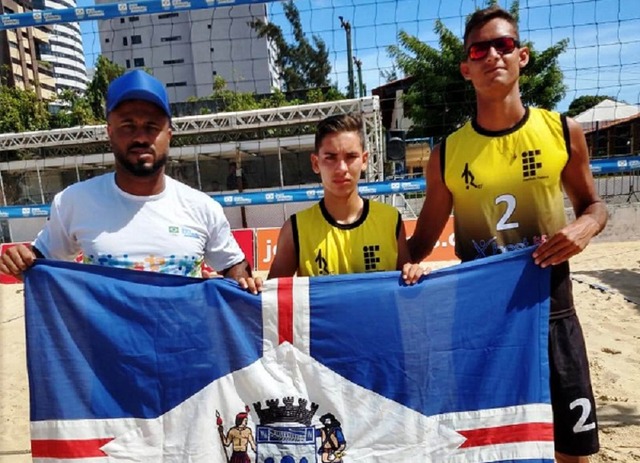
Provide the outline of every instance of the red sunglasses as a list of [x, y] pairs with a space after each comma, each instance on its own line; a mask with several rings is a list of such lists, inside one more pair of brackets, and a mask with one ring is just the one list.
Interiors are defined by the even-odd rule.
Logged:
[[472, 43], [467, 50], [467, 55], [470, 60], [475, 61], [484, 59], [488, 54], [490, 49], [494, 48], [498, 54], [503, 55], [512, 53], [516, 48], [520, 47], [520, 41], [512, 37], [506, 36], [505, 37], [501, 37], [491, 40]]

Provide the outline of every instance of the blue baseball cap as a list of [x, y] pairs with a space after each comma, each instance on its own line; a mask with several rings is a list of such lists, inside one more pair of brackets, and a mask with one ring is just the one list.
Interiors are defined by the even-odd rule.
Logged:
[[125, 74], [114, 80], [110, 84], [107, 91], [106, 106], [106, 113], [107, 115], [121, 103], [130, 100], [142, 100], [154, 104], [159, 107], [171, 118], [171, 112], [167, 93], [163, 83], [149, 74], [141, 70], [135, 70]]

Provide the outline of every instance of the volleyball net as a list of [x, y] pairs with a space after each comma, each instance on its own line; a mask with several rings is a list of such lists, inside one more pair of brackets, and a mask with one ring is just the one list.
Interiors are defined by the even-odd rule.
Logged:
[[[47, 204], [65, 186], [112, 169], [113, 161], [104, 129], [104, 93], [109, 80], [130, 69], [144, 69], [159, 78], [167, 88], [172, 104], [174, 131], [168, 174], [214, 196], [256, 192], [283, 191], [319, 182], [309, 164], [315, 124], [328, 114], [358, 112], [364, 115], [366, 138], [372, 161], [364, 181], [377, 182], [419, 175], [434, 142], [465, 120], [473, 108], [473, 93], [458, 71], [464, 25], [469, 13], [488, 4], [481, 0], [299, 0], [290, 3], [242, 0], [151, 0], [115, 3], [87, 0], [3, 0], [0, 21], [0, 102], [0, 206]], [[524, 101], [575, 116], [598, 104], [598, 110], [584, 116], [583, 122], [593, 158], [627, 158], [632, 162], [640, 151], [640, 11], [634, 0], [525, 0], [499, 2], [505, 8], [517, 11], [521, 40], [532, 49], [532, 62], [521, 79]], [[620, 184], [605, 181], [600, 192], [624, 198], [636, 191], [638, 170], [607, 175], [625, 174]], [[232, 206], [243, 196], [233, 196]]]

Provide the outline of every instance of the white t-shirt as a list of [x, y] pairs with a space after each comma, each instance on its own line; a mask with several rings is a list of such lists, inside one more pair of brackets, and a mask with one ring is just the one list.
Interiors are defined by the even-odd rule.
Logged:
[[231, 233], [230, 226], [219, 203], [205, 194], [165, 175], [165, 189], [161, 194], [150, 196], [134, 196], [123, 191], [115, 184], [115, 175], [111, 173], [74, 184], [57, 194], [52, 202], [49, 220], [32, 244], [47, 258], [63, 260], [72, 260], [82, 251], [84, 263], [199, 277], [203, 260], [214, 269], [221, 271], [241, 262], [245, 256]]

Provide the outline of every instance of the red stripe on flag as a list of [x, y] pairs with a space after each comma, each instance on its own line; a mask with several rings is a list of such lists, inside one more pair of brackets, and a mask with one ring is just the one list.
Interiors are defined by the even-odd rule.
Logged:
[[99, 439], [69, 440], [31, 440], [32, 453], [32, 457], [37, 458], [56, 458], [65, 459], [82, 458], [101, 457], [108, 456], [100, 448], [114, 439], [112, 438], [97, 438]]
[[462, 448], [476, 447], [493, 444], [500, 444], [537, 441], [553, 441], [553, 427], [551, 423], [525, 423], [523, 424], [507, 425], [498, 427], [466, 430], [457, 430], [457, 432], [464, 436], [467, 440], [459, 447]]
[[279, 344], [286, 342], [293, 343], [293, 278], [280, 278], [278, 281], [277, 300], [278, 298], [278, 328]]

